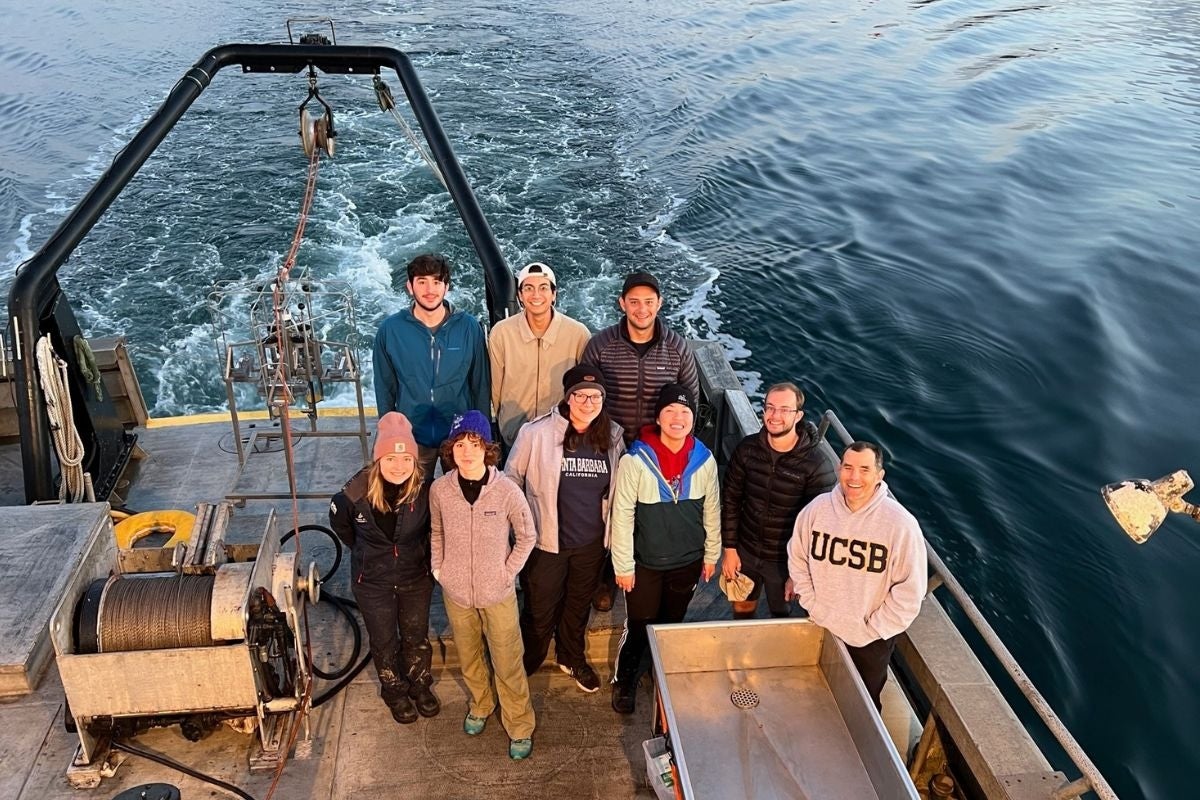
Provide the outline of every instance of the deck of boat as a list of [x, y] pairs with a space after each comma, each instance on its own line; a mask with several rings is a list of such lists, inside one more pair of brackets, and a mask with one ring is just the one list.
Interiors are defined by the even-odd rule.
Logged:
[[[302, 737], [282, 776], [275, 797], [346, 800], [381, 791], [425, 798], [521, 798], [570, 796], [582, 798], [653, 797], [645, 776], [642, 742], [651, 736], [653, 697], [650, 679], [642, 680], [636, 715], [620, 717], [611, 710], [608, 688], [587, 696], [550, 661], [529, 680], [538, 721], [533, 758], [513, 763], [506, 757], [507, 739], [495, 716], [479, 738], [461, 733], [466, 696], [439, 593], [435, 592], [431, 623], [436, 691], [444, 706], [441, 715], [406, 726], [397, 725], [380, 700], [373, 668], [366, 669], [343, 691], [311, 714], [311, 737]], [[71, 790], [64, 776], [77, 740], [62, 727], [63, 696], [56, 669], [50, 666], [35, 693], [0, 705], [0, 797], [24, 800], [63, 798], [110, 798], [122, 789], [159, 781], [180, 786], [184, 798], [222, 795], [220, 790], [150, 762], [132, 757], [95, 790]], [[132, 483], [124, 490], [127, 506], [136, 510], [192, 509], [198, 501], [216, 502], [233, 493], [287, 492], [282, 453], [252, 453], [239, 479], [229, 422], [152, 425], [138, 440], [147, 455], [131, 469]], [[249, 773], [247, 765], [250, 737], [222, 727], [198, 744], [186, 741], [175, 726], [141, 734], [134, 743], [245, 789], [256, 798], [264, 798], [272, 780], [269, 773]], [[300, 438], [294, 452], [300, 490], [314, 496], [298, 503], [299, 524], [327, 524], [327, 500], [362, 463], [358, 438]], [[329, 670], [344, 662], [351, 642], [347, 625], [325, 602], [309, 610], [315, 662]], [[593, 613], [589, 631], [588, 656], [604, 680], [609, 676], [624, 612], [620, 597], [612, 613]], [[714, 582], [699, 587], [687, 619], [729, 619], [729, 607]], [[249, 500], [235, 515], [264, 515], [274, 507], [283, 532], [293, 527], [290, 500]], [[889, 701], [890, 727], [903, 752], [916, 738], [911, 716]], [[323, 570], [331, 563], [332, 548], [323, 535], [304, 535], [304, 560], [314, 559]], [[349, 597], [346, 560], [323, 590]], [[355, 419], [322, 419], [322, 430], [349, 430]], [[316, 694], [327, 684], [317, 680]]]

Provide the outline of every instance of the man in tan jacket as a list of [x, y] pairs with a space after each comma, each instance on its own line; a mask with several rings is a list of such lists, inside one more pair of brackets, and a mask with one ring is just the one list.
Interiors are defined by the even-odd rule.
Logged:
[[563, 400], [562, 380], [565, 373], [579, 362], [591, 334], [584, 325], [555, 309], [556, 279], [550, 267], [539, 261], [524, 267], [518, 274], [518, 292], [524, 313], [502, 320], [493, 327], [488, 338], [491, 373], [491, 398], [501, 436], [506, 447], [511, 447], [522, 425], [548, 413]]

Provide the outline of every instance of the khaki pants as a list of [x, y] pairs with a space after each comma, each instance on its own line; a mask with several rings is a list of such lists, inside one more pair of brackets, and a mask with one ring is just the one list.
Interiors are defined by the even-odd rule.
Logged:
[[[464, 680], [471, 696], [470, 714], [484, 719], [495, 710], [498, 695], [502, 724], [510, 739], [531, 738], [536, 723], [523, 661], [523, 651], [516, 598], [513, 593], [506, 599], [487, 608], [479, 609], [460, 606], [447, 597], [442, 598], [451, 626]], [[492, 687], [492, 673], [495, 677], [495, 692]]]

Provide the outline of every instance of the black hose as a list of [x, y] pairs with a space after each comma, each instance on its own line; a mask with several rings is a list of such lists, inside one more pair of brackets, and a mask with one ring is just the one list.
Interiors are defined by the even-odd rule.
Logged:
[[316, 524], [309, 524], [300, 526], [289, 531], [280, 539], [281, 546], [298, 533], [309, 531], [318, 531], [327, 535], [335, 545], [335, 558], [332, 566], [326, 574], [320, 576], [321, 583], [326, 583], [337, 571], [342, 561], [342, 542], [329, 527]]
[[[333, 698], [364, 670], [371, 660], [369, 652], [356, 664], [354, 663], [362, 649], [362, 631], [357, 619], [352, 612], [359, 608], [353, 600], [324, 592], [321, 598], [330, 600], [351, 624], [354, 636], [351, 656], [343, 667], [328, 674], [313, 665], [312, 669], [315, 676], [325, 680], [337, 680], [335, 684], [313, 699], [311, 707], [316, 708]], [[336, 573], [342, 558], [342, 542], [330, 528], [316, 524], [307, 524], [291, 530], [281, 538], [281, 545], [300, 532], [311, 531], [320, 531], [332, 540], [335, 546], [335, 558], [332, 568], [320, 578], [323, 584]]]
[[165, 756], [146, 751], [134, 746], [114, 739], [111, 743], [112, 748], [149, 760], [215, 786], [245, 800], [256, 800], [253, 796], [238, 787], [188, 767]]
[[354, 668], [351, 672], [320, 695], [314, 698], [312, 704], [312, 708], [317, 708], [332, 698], [349, 684], [358, 674], [362, 672], [371, 661], [371, 657], [369, 652]]
[[314, 664], [312, 666], [313, 673], [319, 678], [329, 681], [338, 680], [351, 670], [359, 656], [362, 646], [362, 630], [352, 610], [357, 606], [351, 601], [328, 592], [323, 592], [321, 599], [330, 601], [346, 619], [349, 622], [353, 637], [352, 652], [344, 665], [339, 669], [326, 673]]
[[[353, 668], [350, 672], [341, 677], [338, 681], [324, 692], [313, 699], [311, 707], [315, 709], [331, 699], [343, 689], [364, 670], [371, 660], [369, 652]], [[334, 595], [326, 594], [325, 597], [335, 598], [335, 604], [345, 613], [349, 614], [350, 610], [358, 608], [357, 603], [352, 600]], [[353, 664], [353, 657], [349, 663]], [[338, 672], [339, 676], [344, 670]]]
[[[353, 635], [352, 653], [345, 664], [340, 668], [328, 673], [313, 664], [312, 668], [313, 674], [322, 679], [330, 681], [337, 680], [347, 674], [353, 667], [362, 649], [362, 630], [351, 609], [358, 607], [353, 602], [327, 592], [322, 592], [322, 599], [328, 599], [349, 622]], [[335, 548], [335, 558], [332, 566], [327, 573], [320, 577], [322, 584], [326, 583], [337, 571], [342, 560], [343, 546], [341, 541], [330, 528], [317, 524], [306, 524], [288, 531], [280, 540], [281, 546], [298, 533], [309, 531], [322, 532], [331, 539]]]

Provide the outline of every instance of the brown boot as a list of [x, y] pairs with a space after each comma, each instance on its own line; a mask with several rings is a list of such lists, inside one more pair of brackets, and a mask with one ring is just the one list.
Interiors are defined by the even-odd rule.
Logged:
[[592, 604], [595, 609], [600, 612], [608, 612], [613, 608], [614, 600], [615, 584], [605, 580], [601, 580], [593, 593]]

